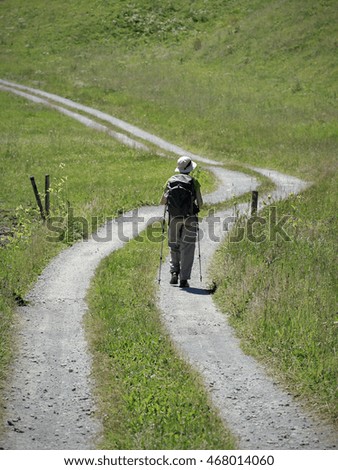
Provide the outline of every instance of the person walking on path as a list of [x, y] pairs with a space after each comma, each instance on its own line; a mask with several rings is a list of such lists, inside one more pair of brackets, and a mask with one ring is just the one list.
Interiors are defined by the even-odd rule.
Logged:
[[200, 189], [200, 185], [197, 179], [191, 177], [189, 173], [193, 171], [197, 165], [187, 156], [183, 156], [178, 159], [177, 163], [176, 174], [171, 177], [167, 182], [160, 203], [166, 205], [169, 214], [168, 233], [168, 243], [170, 250], [170, 269], [171, 277], [170, 284], [178, 284], [179, 279], [181, 288], [189, 287], [188, 281], [190, 278], [193, 265], [198, 226], [198, 219], [197, 215], [203, 203]]

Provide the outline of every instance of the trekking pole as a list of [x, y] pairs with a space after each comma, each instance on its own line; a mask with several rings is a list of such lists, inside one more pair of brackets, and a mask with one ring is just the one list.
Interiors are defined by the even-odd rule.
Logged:
[[162, 231], [161, 238], [162, 238], [161, 242], [160, 259], [159, 271], [158, 280], [159, 285], [161, 281], [161, 273], [163, 257], [163, 246], [164, 238], [165, 226], [165, 222], [166, 204], [164, 207], [164, 210], [162, 222]]
[[198, 217], [197, 220], [197, 229], [198, 247], [198, 254], [199, 260], [200, 278], [200, 282], [202, 282], [202, 273], [201, 258], [200, 241], [200, 231]]

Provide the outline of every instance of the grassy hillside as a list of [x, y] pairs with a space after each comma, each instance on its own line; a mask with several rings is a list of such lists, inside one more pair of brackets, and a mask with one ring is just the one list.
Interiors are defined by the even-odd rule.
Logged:
[[172, 140], [226, 161], [232, 160], [276, 166], [311, 177], [319, 172], [318, 159], [331, 159], [335, 156], [336, 84], [336, 36], [337, 12], [335, 1], [252, 1], [144, 2], [73, 2], [59, 1], [47, 6], [44, 2], [14, 1], [1, 3], [3, 17], [2, 40], [2, 67], [6, 77], [34, 85], [96, 105]]
[[[217, 286], [217, 300], [242, 337], [247, 349], [275, 369], [293, 390], [334, 421], [337, 416], [335, 395], [337, 370], [336, 354], [337, 346], [335, 308], [337, 286], [335, 241], [337, 204], [335, 189], [337, 185], [337, 36], [338, 12], [335, 0], [200, 0], [78, 1], [7, 0], [0, 2], [1, 74], [3, 78], [57, 93], [113, 114], [186, 148], [230, 164], [252, 164], [276, 169], [302, 177], [314, 183], [302, 196], [279, 205], [279, 213], [289, 215], [290, 242], [252, 244], [247, 241], [223, 246], [217, 257], [214, 279]], [[154, 198], [146, 189], [149, 180], [154, 188], [170, 168], [170, 162], [163, 162], [157, 173], [149, 176], [136, 195], [130, 190], [122, 202], [118, 192], [105, 192], [96, 178], [89, 177], [90, 172], [78, 172], [75, 162], [89, 161], [94, 154], [95, 169], [108, 164], [110, 152], [114, 154], [114, 186], [119, 187], [118, 171], [132, 171], [136, 164], [144, 174], [155, 157], [136, 154], [86, 130], [73, 123], [71, 133], [65, 119], [1, 92], [2, 130], [4, 172], [1, 176], [1, 201], [12, 201], [21, 191], [13, 169], [25, 160], [25, 173], [35, 172], [41, 177], [47, 169], [62, 177], [58, 164], [67, 160], [67, 177], [71, 180], [77, 207], [88, 214], [110, 195], [112, 200], [102, 211], [102, 216], [127, 204], [139, 204]], [[96, 200], [83, 190], [82, 180], [101, 195]], [[10, 120], [17, 129], [8, 128]], [[126, 152], [130, 159], [120, 159]], [[47, 126], [38, 127], [41, 119]]]

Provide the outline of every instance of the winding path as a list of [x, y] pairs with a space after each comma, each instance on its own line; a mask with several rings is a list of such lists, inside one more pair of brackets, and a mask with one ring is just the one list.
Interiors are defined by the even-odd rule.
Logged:
[[[12, 367], [12, 380], [6, 391], [6, 421], [0, 440], [0, 446], [7, 449], [93, 449], [101, 431], [101, 424], [95, 417], [95, 404], [92, 392], [91, 361], [82, 324], [83, 315], [86, 311], [85, 295], [98, 263], [111, 252], [124, 246], [118, 234], [122, 224], [125, 238], [132, 238], [142, 231], [154, 218], [163, 216], [161, 207], [142, 207], [135, 213], [125, 214], [123, 219], [110, 221], [87, 241], [80, 242], [60, 253], [45, 270], [29, 295], [30, 305], [18, 309], [18, 353]], [[257, 362], [242, 353], [238, 342], [224, 315], [217, 310], [204, 284], [199, 283], [198, 263], [195, 264], [191, 288], [184, 290], [168, 285], [169, 270], [167, 262], [162, 271], [163, 275], [159, 291], [159, 299], [163, 320], [173, 339], [190, 363], [199, 371], [222, 418], [236, 436], [240, 449], [334, 449], [337, 443], [333, 429], [306, 415], [292, 397], [280, 389]], [[195, 155], [104, 113], [51, 94], [0, 79], [0, 90], [13, 93], [61, 112], [96, 130], [103, 131], [127, 145], [147, 150], [146, 142], [177, 155], [184, 153], [205, 164], [216, 174], [220, 184], [216, 192], [205, 197], [208, 202], [217, 202], [256, 188], [258, 184], [255, 178], [241, 173], [228, 171], [220, 167], [220, 163]], [[230, 210], [215, 214], [214, 241], [210, 239], [210, 231], [206, 220], [201, 225], [202, 264], [204, 272], [214, 252], [226, 232], [225, 222], [235, 214]], [[290, 192], [299, 192], [307, 185], [298, 179], [267, 170], [254, 169], [275, 181], [276, 189], [272, 199], [287, 197]], [[106, 126], [70, 109], [75, 109], [108, 123]], [[248, 208], [243, 204], [236, 209], [244, 213]], [[175, 289], [175, 310], [170, 302]], [[139, 224], [134, 223], [137, 214]], [[202, 278], [208, 278], [205, 271]]]

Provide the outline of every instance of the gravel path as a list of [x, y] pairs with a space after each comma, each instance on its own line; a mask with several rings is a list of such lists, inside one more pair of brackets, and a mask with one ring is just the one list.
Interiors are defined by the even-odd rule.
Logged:
[[[101, 424], [95, 417], [95, 404], [92, 393], [91, 364], [82, 323], [86, 310], [85, 295], [98, 263], [111, 252], [122, 247], [124, 243], [118, 237], [122, 222], [125, 238], [132, 238], [145, 228], [149, 221], [162, 216], [162, 207], [143, 207], [136, 213], [125, 214], [124, 219], [108, 222], [96, 235], [65, 250], [53, 260], [43, 273], [28, 297], [30, 305], [17, 309], [18, 353], [12, 366], [12, 380], [5, 391], [6, 403], [4, 428], [0, 440], [0, 447], [7, 449], [95, 449], [95, 441], [100, 436]], [[159, 297], [159, 304], [163, 313], [163, 321], [175, 342], [191, 364], [199, 370], [213, 401], [224, 420], [238, 438], [239, 447], [243, 449], [314, 449], [335, 448], [335, 433], [329, 426], [324, 426], [302, 412], [301, 408], [269, 378], [262, 367], [255, 361], [242, 353], [237, 340], [225, 317], [214, 305], [206, 285], [199, 282], [198, 263], [195, 263], [193, 281], [189, 289], [182, 290], [168, 284], [169, 265], [163, 266]], [[189, 153], [133, 126], [98, 111], [47, 93], [0, 80], [0, 89], [14, 93], [31, 100], [51, 107], [95, 129], [106, 132], [128, 145], [145, 149], [145, 144], [68, 109], [73, 108], [105, 121], [135, 136], [176, 154]], [[193, 154], [189, 154], [197, 161], [210, 165], [220, 181], [218, 191], [205, 197], [206, 202], [216, 202], [258, 187], [256, 179], [240, 173], [217, 168], [221, 164]], [[275, 181], [277, 189], [272, 198], [286, 197], [289, 193], [304, 190], [305, 182], [272, 171], [255, 169]], [[202, 265], [205, 270], [218, 244], [210, 239], [210, 231], [205, 223], [200, 225], [204, 235], [201, 241]], [[232, 210], [214, 214], [220, 221], [215, 226], [215, 235], [221, 239], [225, 235], [224, 222], [234, 215]], [[236, 208], [241, 212], [248, 210], [244, 204]], [[175, 310], [171, 304], [175, 292]], [[207, 280], [207, 273], [203, 271], [203, 278]], [[140, 221], [135, 225], [135, 215]]]
[[[18, 354], [12, 366], [11, 375], [11, 383], [6, 391], [5, 431], [0, 440], [0, 446], [6, 449], [86, 449], [95, 448], [95, 439], [99, 437], [101, 429], [100, 424], [95, 417], [95, 405], [91, 392], [91, 360], [88, 350], [82, 322], [86, 309], [85, 296], [91, 279], [99, 262], [111, 252], [122, 247], [124, 243], [118, 239], [122, 221], [115, 220], [108, 223], [92, 238], [85, 242], [81, 242], [63, 251], [49, 264], [28, 296], [29, 305], [18, 309], [17, 315], [18, 329]], [[145, 228], [150, 218], [158, 212], [158, 208], [150, 207], [138, 210], [138, 217], [144, 219], [143, 223], [139, 222], [136, 230], [132, 213], [125, 214], [123, 224], [123, 235], [130, 239]]]

